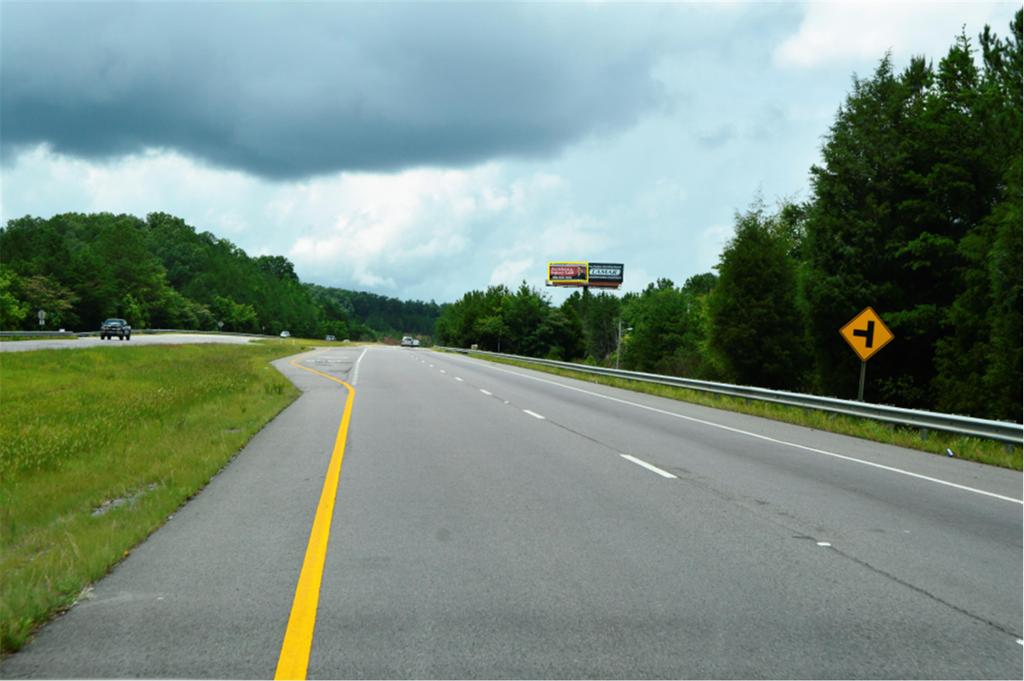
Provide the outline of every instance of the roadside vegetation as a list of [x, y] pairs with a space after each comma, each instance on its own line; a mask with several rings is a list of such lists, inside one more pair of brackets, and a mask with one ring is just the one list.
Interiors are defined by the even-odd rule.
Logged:
[[4, 655], [20, 648], [36, 626], [75, 601], [84, 587], [102, 576], [197, 491], [240, 450], [251, 437], [298, 395], [296, 388], [268, 363], [273, 359], [301, 352], [311, 344], [301, 340], [291, 343], [276, 341], [245, 345], [198, 345], [104, 348], [0, 354], [0, 650]]
[[1022, 448], [984, 439], [960, 436], [936, 431], [927, 432], [844, 415], [828, 413], [795, 407], [713, 394], [689, 389], [604, 376], [474, 353], [469, 353], [471, 357], [589, 382], [668, 398], [709, 407], [757, 416], [807, 427], [946, 456], [949, 449], [958, 458], [1020, 471], [1022, 467]]
[[1022, 12], [1018, 11], [1005, 38], [986, 28], [976, 41], [961, 34], [939, 60], [916, 57], [900, 72], [887, 54], [868, 78], [854, 78], [852, 88], [823, 139], [820, 164], [810, 168], [810, 194], [804, 202], [784, 201], [772, 208], [759, 199], [735, 217], [735, 235], [724, 247], [714, 272], [693, 275], [680, 285], [665, 277], [623, 296], [575, 292], [558, 307], [525, 284], [514, 291], [500, 285], [469, 293], [443, 309], [437, 327], [437, 344], [615, 366], [626, 369], [846, 398], [857, 394], [860, 361], [839, 335], [839, 329], [864, 308], [871, 305], [895, 334], [895, 340], [869, 361], [865, 397], [870, 402], [1020, 422], [1022, 414], [1022, 220]]
[[79, 336], [0, 336], [0, 342], [32, 341], [45, 340], [77, 340]]
[[287, 257], [266, 255], [251, 257], [231, 242], [198, 230], [179, 218], [163, 213], [151, 213], [143, 219], [130, 215], [66, 213], [46, 219], [28, 216], [8, 221], [0, 231], [0, 330], [24, 331], [35, 322], [35, 310], [46, 310], [48, 327], [93, 332], [104, 318], [125, 318], [135, 329], [160, 328], [217, 331], [221, 322], [225, 331], [276, 335], [285, 329], [296, 335], [357, 340], [397, 339], [408, 333], [429, 338], [441, 308], [434, 302], [404, 301], [372, 293], [326, 287], [301, 282]]

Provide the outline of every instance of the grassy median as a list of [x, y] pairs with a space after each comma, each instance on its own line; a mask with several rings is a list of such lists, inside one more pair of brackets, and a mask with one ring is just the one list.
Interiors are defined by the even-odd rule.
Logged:
[[942, 455], [949, 449], [959, 458], [1016, 470], [1022, 470], [1022, 448], [994, 441], [933, 431], [923, 434], [919, 430], [895, 426], [872, 420], [771, 403], [719, 395], [677, 387], [598, 375], [474, 353], [469, 353], [472, 357], [594, 383], [660, 396], [705, 406], [753, 415], [803, 426]]
[[250, 438], [299, 394], [292, 384], [268, 364], [270, 360], [303, 351], [304, 344], [273, 343], [244, 345], [191, 345], [48, 350], [0, 355], [0, 653], [7, 654], [22, 646], [35, 627], [75, 601], [84, 587], [102, 576], [196, 492], [242, 448]]

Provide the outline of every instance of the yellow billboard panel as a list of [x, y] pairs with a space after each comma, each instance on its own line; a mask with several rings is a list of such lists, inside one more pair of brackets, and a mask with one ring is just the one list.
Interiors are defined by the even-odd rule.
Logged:
[[570, 262], [549, 262], [547, 280], [550, 285], [588, 285], [588, 263], [584, 261], [572, 261]]

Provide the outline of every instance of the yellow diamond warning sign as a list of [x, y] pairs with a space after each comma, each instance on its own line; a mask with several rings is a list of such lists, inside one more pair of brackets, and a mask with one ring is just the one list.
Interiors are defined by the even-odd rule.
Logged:
[[862, 361], [866, 361], [886, 345], [893, 340], [894, 335], [870, 306], [860, 312], [844, 326], [840, 329], [840, 333]]

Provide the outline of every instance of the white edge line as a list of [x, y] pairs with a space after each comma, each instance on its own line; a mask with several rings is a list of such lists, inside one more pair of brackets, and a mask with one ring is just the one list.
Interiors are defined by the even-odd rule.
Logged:
[[440, 373], [445, 374], [447, 373], [446, 370], [442, 369], [440, 369]]
[[541, 420], [546, 420], [545, 417], [537, 413], [527, 409], [523, 409], [522, 411], [527, 414]]
[[463, 379], [460, 377], [454, 377], [456, 381], [463, 382]]
[[676, 480], [677, 476], [661, 469], [642, 460], [627, 454], [619, 454], [623, 458], [647, 469], [663, 477]]
[[500, 368], [485, 360], [474, 360], [466, 358], [478, 365], [486, 366], [490, 369], [557, 386], [603, 399], [670, 416], [781, 445], [787, 446], [908, 476], [946, 486], [1018, 504], [1024, 505], [1024, 500], [1014, 498], [924, 475], [881, 464], [777, 439], [689, 416], [582, 389], [542, 378]]
[[490, 396], [492, 396], [492, 393], [482, 388], [478, 390], [485, 395]]
[[358, 374], [360, 363], [367, 351], [367, 348], [364, 348], [355, 362], [353, 366], [352, 375], [352, 379], [350, 383], [354, 388], [358, 384]]

